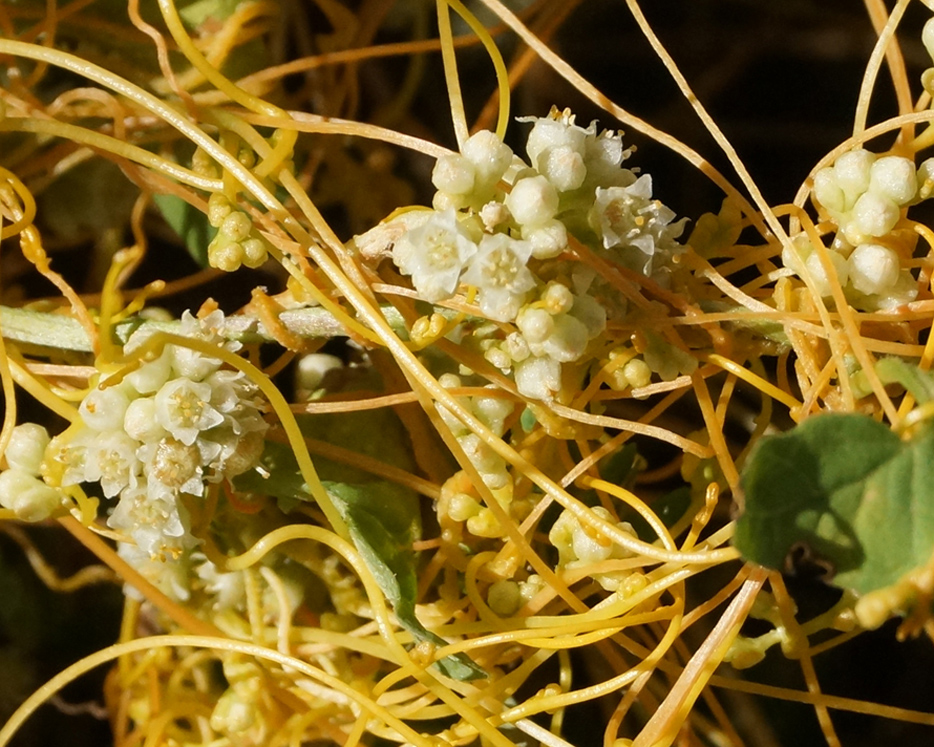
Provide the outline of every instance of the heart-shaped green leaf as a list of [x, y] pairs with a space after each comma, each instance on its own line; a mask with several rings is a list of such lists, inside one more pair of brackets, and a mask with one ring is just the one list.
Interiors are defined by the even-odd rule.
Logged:
[[833, 584], [862, 594], [894, 584], [909, 571], [928, 562], [934, 547], [934, 428], [924, 426], [911, 440], [903, 441], [886, 426], [860, 414], [826, 414], [811, 418], [787, 433], [763, 439], [751, 455], [743, 471], [741, 484], [745, 498], [744, 512], [737, 522], [734, 542], [744, 558], [779, 570], [794, 547], [804, 547], [832, 566], [835, 573]]

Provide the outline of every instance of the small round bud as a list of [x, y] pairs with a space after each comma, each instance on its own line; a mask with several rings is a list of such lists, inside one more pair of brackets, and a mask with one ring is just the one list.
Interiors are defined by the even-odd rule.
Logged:
[[243, 249], [239, 243], [224, 240], [223, 234], [219, 233], [212, 242], [208, 245], [208, 260], [210, 266], [225, 272], [233, 272], [240, 268], [243, 258]]
[[529, 344], [533, 345], [543, 343], [554, 331], [554, 317], [545, 309], [526, 306], [520, 311], [516, 320], [517, 326]]
[[220, 228], [225, 219], [233, 212], [233, 207], [230, 201], [223, 193], [218, 192], [212, 194], [209, 198], [207, 215], [210, 225], [216, 228]]
[[322, 353], [314, 353], [302, 357], [297, 364], [295, 377], [296, 387], [302, 398], [306, 398], [313, 392], [321, 387], [322, 383], [329, 372], [343, 368], [343, 361], [335, 356]]
[[855, 248], [848, 260], [849, 281], [856, 290], [867, 295], [882, 293], [890, 289], [898, 280], [900, 265], [897, 253], [886, 247], [876, 244], [861, 244]]
[[633, 388], [639, 388], [647, 386], [651, 383], [652, 372], [649, 366], [642, 359], [634, 358], [624, 365], [622, 373], [625, 378]]
[[853, 207], [852, 218], [845, 232], [850, 243], [858, 244], [861, 236], [881, 237], [889, 233], [896, 225], [900, 216], [898, 205], [891, 199], [883, 195], [872, 192], [866, 192], [860, 196]]
[[144, 443], [149, 443], [160, 439], [167, 433], [156, 417], [156, 410], [154, 398], [150, 397], [142, 397], [131, 402], [125, 414], [123, 427], [127, 434], [134, 439]]
[[474, 167], [480, 181], [489, 184], [498, 181], [512, 162], [513, 154], [511, 149], [493, 132], [486, 130], [481, 130], [470, 137], [464, 144], [462, 150], [463, 155]]
[[569, 191], [579, 188], [583, 183], [587, 174], [587, 168], [583, 157], [579, 151], [567, 146], [560, 146], [547, 149], [538, 157], [537, 165], [540, 171], [558, 191]]
[[241, 242], [248, 238], [252, 227], [252, 221], [248, 215], [241, 211], [233, 211], [223, 221], [220, 227], [219, 231], [230, 240], [234, 242]]
[[918, 189], [918, 180], [913, 162], [906, 158], [894, 156], [887, 156], [879, 159], [873, 163], [870, 172], [870, 190], [886, 197], [899, 205], [905, 205], [914, 199]]
[[518, 583], [511, 580], [500, 580], [491, 585], [488, 591], [487, 602], [492, 611], [501, 617], [510, 617], [518, 611], [523, 602]]
[[431, 177], [432, 182], [437, 189], [447, 193], [459, 195], [467, 195], [473, 190], [475, 181], [475, 169], [469, 160], [460, 154], [446, 154], [438, 158], [433, 169]]
[[558, 207], [558, 196], [554, 187], [542, 176], [522, 178], [515, 184], [510, 194], [506, 196], [505, 204], [517, 222], [523, 225], [540, 225], [554, 217]]
[[61, 504], [61, 498], [58, 492], [33, 475], [18, 469], [10, 469], [0, 473], [0, 506], [13, 511], [19, 519], [29, 522], [45, 521]]
[[266, 244], [262, 239], [256, 238], [249, 238], [241, 243], [241, 247], [243, 255], [242, 263], [249, 268], [256, 269], [265, 263], [268, 258], [268, 253]]
[[554, 332], [544, 343], [544, 351], [550, 356], [560, 362], [569, 362], [577, 360], [582, 356], [587, 345], [588, 339], [587, 329], [583, 323], [569, 314], [562, 314], [554, 317]]
[[922, 30], [921, 38], [922, 42], [930, 57], [934, 60], [934, 17], [931, 17], [925, 24]]
[[539, 225], [531, 226], [523, 226], [522, 237], [530, 242], [532, 246], [532, 256], [537, 259], [547, 259], [559, 256], [568, 246], [567, 228], [562, 222], [556, 219], [551, 219]]
[[118, 385], [103, 389], [93, 388], [84, 399], [79, 407], [79, 412], [83, 420], [88, 427], [99, 431], [122, 430], [125, 413], [130, 403], [129, 398]]
[[447, 511], [448, 516], [454, 521], [459, 522], [463, 522], [478, 514], [482, 507], [478, 501], [465, 493], [456, 493], [450, 497], [448, 502]]
[[875, 155], [864, 149], [856, 149], [840, 156], [834, 164], [834, 169], [838, 185], [844, 192], [849, 204], [861, 194], [866, 191], [869, 185], [871, 166], [875, 159]]
[[[832, 296], [832, 286], [818, 252], [813, 252], [804, 263], [814, 284], [814, 290], [822, 297]], [[846, 259], [836, 252], [828, 251], [828, 255], [836, 273], [838, 282], [842, 286], [846, 284], [848, 275], [848, 267]]]
[[919, 199], [928, 199], [934, 191], [934, 158], [930, 158], [922, 162], [918, 168], [917, 175], [917, 180], [919, 187]]
[[539, 170], [543, 172], [543, 155], [550, 150], [560, 150], [580, 155], [584, 154], [587, 132], [581, 128], [562, 121], [550, 118], [536, 118], [527, 141], [526, 149], [531, 161]]
[[516, 364], [515, 378], [518, 391], [524, 396], [534, 399], [543, 400], [550, 400], [553, 393], [560, 389], [561, 381], [561, 366], [559, 362], [547, 357], [530, 357]]
[[34, 423], [23, 423], [12, 429], [8, 446], [4, 454], [8, 466], [13, 469], [17, 469], [32, 475], [39, 475], [46, 448], [50, 442], [50, 436], [44, 427]]
[[818, 171], [814, 176], [813, 195], [817, 202], [828, 210], [834, 212], [841, 213], [846, 210], [846, 198], [843, 189], [839, 186], [834, 168], [828, 166]]
[[140, 394], [151, 394], [157, 391], [171, 376], [171, 353], [166, 349], [154, 360], [143, 363], [138, 369], [127, 374], [124, 381]]
[[561, 283], [555, 282], [550, 282], [541, 297], [546, 309], [553, 314], [558, 314], [569, 311], [572, 307], [574, 303], [574, 297], [569, 288]]

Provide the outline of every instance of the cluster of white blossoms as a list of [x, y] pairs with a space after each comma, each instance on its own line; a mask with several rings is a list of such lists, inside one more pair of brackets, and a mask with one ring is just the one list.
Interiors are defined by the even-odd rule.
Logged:
[[[827, 257], [850, 304], [864, 310], [891, 308], [914, 300], [917, 295], [917, 284], [908, 267], [913, 251], [915, 234], [908, 231], [908, 241], [898, 230], [905, 208], [930, 193], [930, 184], [934, 169], [934, 161], [928, 159], [917, 169], [911, 160], [898, 156], [878, 156], [864, 149], [855, 149], [840, 156], [832, 166], [823, 168], [815, 174], [812, 197], [838, 227], [835, 238], [828, 248]], [[810, 276], [815, 291], [823, 297], [831, 296], [832, 285], [825, 262], [803, 233], [783, 253], [783, 263], [798, 274]]]
[[[61, 467], [61, 486], [98, 482], [105, 497], [118, 499], [107, 524], [132, 539], [138, 550], [129, 554], [158, 559], [169, 555], [176, 556], [195, 545], [182, 496], [203, 497], [206, 483], [229, 479], [257, 465], [262, 452], [267, 425], [261, 415], [262, 400], [256, 387], [242, 372], [224, 369], [221, 360], [182, 346], [166, 345], [157, 358], [143, 363], [112, 386], [104, 379], [87, 394], [79, 408], [80, 420], [50, 443], [50, 455]], [[225, 319], [219, 310], [199, 320], [186, 311], [181, 323], [181, 336], [236, 350], [237, 343], [225, 342], [219, 333]], [[144, 328], [131, 336], [124, 351], [130, 357], [153, 333]]]
[[525, 119], [533, 124], [527, 143], [528, 164], [522, 160], [492, 132], [480, 131], [465, 141], [461, 152], [440, 157], [431, 176], [437, 189], [432, 210], [409, 212], [396, 219], [401, 235], [392, 245], [392, 259], [401, 272], [409, 276], [419, 297], [433, 303], [443, 302], [465, 288], [476, 288], [479, 309], [488, 320], [516, 325], [514, 331], [482, 341], [486, 358], [506, 374], [514, 374], [519, 393], [534, 399], [550, 400], [561, 387], [561, 365], [582, 359], [590, 343], [606, 328], [607, 312], [599, 300], [604, 281], [590, 267], [574, 262], [574, 245], [587, 247], [604, 258], [665, 284], [672, 258], [683, 249], [677, 242], [685, 221], [673, 222], [674, 213], [652, 197], [651, 177], [621, 167], [628, 154], [618, 133], [577, 126], [571, 113], [553, 111], [549, 117]]
[[[549, 532], [549, 541], [557, 549], [559, 557], [557, 568], [562, 569], [586, 568], [605, 561], [630, 557], [633, 555], [620, 545], [589, 527], [582, 526], [576, 516], [568, 510], [564, 510], [553, 525]], [[595, 571], [590, 574], [606, 591], [622, 591], [628, 594], [636, 591], [634, 582], [638, 579], [644, 583], [644, 578], [639, 574], [634, 574], [630, 571]], [[607, 521], [613, 521], [609, 511], [601, 506], [591, 509], [594, 514]], [[635, 532], [629, 522], [616, 522], [617, 529], [636, 538]]]

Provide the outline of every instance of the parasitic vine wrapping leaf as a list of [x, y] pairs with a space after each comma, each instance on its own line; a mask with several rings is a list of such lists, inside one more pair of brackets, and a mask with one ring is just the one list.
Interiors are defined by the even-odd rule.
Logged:
[[[439, 646], [446, 645], [446, 641], [424, 627], [416, 615], [417, 577], [416, 556], [410, 547], [421, 535], [420, 509], [417, 495], [412, 491], [392, 483], [377, 480], [355, 483], [326, 481], [324, 485], [349, 529], [353, 542], [391, 605], [399, 623], [419, 641], [427, 641]], [[314, 500], [304, 484], [291, 449], [283, 444], [267, 441], [262, 461], [268, 478], [254, 470], [237, 477], [234, 481], [237, 491], [268, 495], [276, 498], [283, 510], [288, 510], [298, 502]], [[487, 676], [485, 672], [465, 654], [456, 654], [437, 661], [436, 665], [445, 675], [458, 680], [469, 680]]]

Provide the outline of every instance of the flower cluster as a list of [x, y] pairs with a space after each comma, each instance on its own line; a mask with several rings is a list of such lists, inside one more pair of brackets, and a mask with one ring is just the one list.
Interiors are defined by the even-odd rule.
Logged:
[[571, 113], [553, 111], [549, 117], [525, 119], [533, 124], [527, 143], [528, 165], [490, 131], [477, 132], [465, 142], [461, 153], [439, 157], [431, 177], [437, 190], [431, 210], [407, 213], [394, 220], [401, 232], [392, 247], [392, 259], [402, 273], [409, 276], [420, 298], [436, 304], [457, 294], [462, 285], [476, 289], [480, 311], [488, 320], [515, 325], [513, 331], [501, 327], [498, 335], [488, 335], [479, 343], [486, 359], [505, 373], [514, 375], [518, 391], [531, 399], [550, 400], [561, 389], [562, 365], [582, 360], [590, 343], [606, 329], [607, 309], [601, 298], [606, 281], [584, 263], [574, 263], [573, 244], [590, 249], [601, 257], [666, 284], [672, 258], [683, 249], [677, 242], [685, 221], [673, 222], [674, 213], [652, 197], [652, 177], [621, 167], [628, 154], [618, 133], [577, 126]]
[[919, 197], [919, 186], [928, 181], [934, 162], [926, 162], [917, 170], [911, 160], [898, 156], [879, 157], [864, 149], [857, 149], [841, 155], [832, 166], [823, 168], [815, 174], [812, 196], [839, 228], [824, 260], [805, 235], [800, 235], [783, 253], [783, 263], [800, 275], [809, 276], [817, 293], [824, 297], [831, 296], [832, 285], [825, 261], [829, 261], [849, 303], [866, 310], [889, 308], [913, 301], [917, 294], [917, 285], [907, 266], [912, 254], [914, 235], [908, 241], [897, 231], [904, 209]]
[[209, 199], [207, 216], [210, 224], [219, 230], [208, 246], [207, 253], [209, 264], [218, 269], [229, 272], [237, 270], [242, 265], [251, 268], [258, 268], [268, 259], [268, 245], [255, 229], [251, 218], [247, 213], [236, 208], [223, 193], [213, 193]]
[[[216, 482], [239, 474], [256, 465], [261, 454], [266, 424], [260, 413], [262, 402], [255, 387], [242, 372], [224, 369], [220, 360], [182, 346], [166, 345], [155, 360], [146, 361], [112, 385], [105, 379], [92, 388], [79, 407], [80, 421], [52, 441], [51, 454], [63, 466], [61, 484], [99, 483], [106, 498], [118, 498], [107, 524], [131, 537], [141, 553], [153, 557], [176, 555], [194, 545], [182, 496], [202, 497], [206, 481]], [[182, 335], [219, 346], [223, 313], [216, 311], [199, 320], [186, 312], [182, 320]], [[142, 330], [130, 337], [124, 352], [130, 357], [152, 333]], [[224, 343], [230, 349], [235, 343]]]
[[[564, 510], [549, 531], [549, 541], [557, 549], [559, 557], [558, 568], [574, 569], [587, 567], [605, 561], [630, 557], [631, 553], [608, 538], [588, 527], [582, 526], [576, 516], [568, 510]], [[592, 573], [594, 579], [607, 591], [618, 591], [631, 574], [627, 571], [617, 571], [601, 572]], [[599, 506], [592, 509], [593, 513], [605, 520], [613, 520], [610, 511]], [[632, 526], [627, 522], [617, 522], [617, 528], [630, 535], [636, 536]]]
[[[493, 539], [506, 537], [506, 528], [502, 526], [491, 508], [483, 504], [476, 486], [465, 471], [458, 471], [443, 484], [436, 508], [444, 542], [451, 547], [474, 546], [476, 538]], [[491, 489], [491, 494], [508, 517], [519, 522], [526, 517], [533, 504], [528, 498], [515, 498], [513, 480], [507, 472], [507, 479], [502, 487]]]

